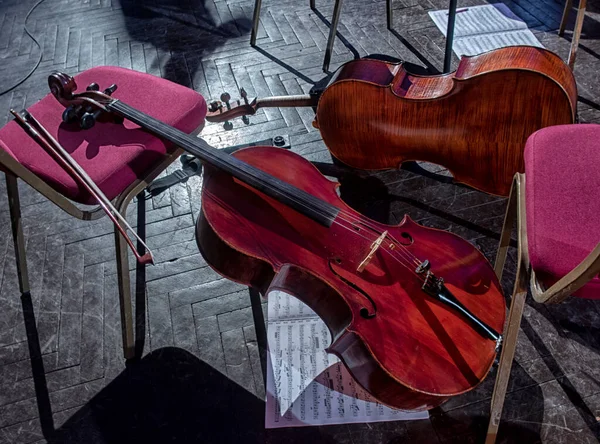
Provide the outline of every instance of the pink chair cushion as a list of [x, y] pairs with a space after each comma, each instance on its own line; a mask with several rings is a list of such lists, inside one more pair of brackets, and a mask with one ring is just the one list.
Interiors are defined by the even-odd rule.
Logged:
[[[152, 170], [174, 149], [172, 145], [146, 132], [126, 119], [123, 125], [99, 121], [91, 130], [81, 130], [78, 123], [64, 124], [61, 119], [64, 107], [50, 94], [28, 109], [73, 156], [109, 199], [113, 199], [138, 179], [143, 178]], [[164, 79], [124, 68], [103, 66], [90, 69], [75, 77], [79, 92], [84, 90], [92, 82], [98, 83], [102, 91], [113, 83], [119, 87], [113, 96], [145, 113], [189, 134], [203, 124], [206, 113], [206, 103], [202, 96], [192, 90]], [[25, 132], [16, 122], [11, 121], [0, 132], [0, 146], [26, 167], [45, 181], [58, 192], [79, 203], [96, 204], [95, 200], [38, 145]]]
[[[548, 127], [538, 131], [528, 138], [525, 151], [526, 191], [526, 207], [529, 253], [532, 267], [540, 281], [549, 286], [568, 273], [586, 257], [600, 241], [600, 200], [597, 195], [600, 188], [600, 125], [590, 124], [577, 124]], [[600, 299], [600, 280], [597, 275], [593, 280], [577, 292], [575, 296], [596, 299]]]

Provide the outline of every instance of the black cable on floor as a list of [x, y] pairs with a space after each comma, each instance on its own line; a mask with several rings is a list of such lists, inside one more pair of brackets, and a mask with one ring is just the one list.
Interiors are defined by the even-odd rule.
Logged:
[[27, 21], [30, 16], [38, 6], [46, 0], [39, 0], [29, 11], [26, 15], [24, 25], [24, 29], [26, 33], [33, 41], [36, 44], [40, 51], [39, 57], [37, 62], [35, 65], [27, 75], [15, 84], [9, 88], [0, 92], [0, 96], [1, 96], [11, 91], [20, 85], [24, 82], [33, 74], [40, 64], [42, 60], [43, 52], [42, 48], [40, 44], [36, 38], [30, 32], [27, 27]]

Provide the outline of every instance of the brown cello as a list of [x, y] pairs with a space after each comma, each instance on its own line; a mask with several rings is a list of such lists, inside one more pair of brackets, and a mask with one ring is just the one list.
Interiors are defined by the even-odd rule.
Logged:
[[333, 340], [328, 350], [337, 355], [361, 385], [383, 403], [402, 409], [427, 409], [437, 406], [450, 397], [470, 390], [482, 381], [492, 365], [502, 340], [501, 332], [505, 316], [505, 302], [499, 282], [490, 264], [474, 246], [456, 235], [416, 224], [406, 217], [399, 226], [384, 225], [369, 219], [346, 205], [336, 193], [337, 185], [321, 175], [311, 163], [294, 153], [272, 147], [255, 147], [241, 150], [232, 155], [210, 147], [205, 141], [177, 130], [118, 100], [118, 89], [112, 97], [94, 90], [75, 94], [76, 86], [72, 78], [63, 74], [53, 74], [49, 80], [52, 93], [65, 106], [85, 106], [128, 119], [157, 135], [182, 147], [205, 163], [201, 213], [197, 224], [197, 241], [202, 254], [213, 268], [228, 278], [257, 288], [264, 293], [277, 289], [294, 294], [319, 314], [330, 329]]
[[455, 72], [436, 76], [421, 76], [408, 73], [403, 65], [368, 59], [350, 61], [335, 72], [328, 85], [320, 95], [274, 97], [249, 101], [245, 98], [234, 103], [213, 102], [207, 120], [220, 121], [251, 114], [261, 107], [310, 106], [316, 107], [314, 126], [319, 129], [325, 143], [333, 156], [350, 167], [372, 170], [396, 168], [406, 160], [430, 161], [448, 168], [456, 180], [489, 193], [507, 196], [515, 173], [524, 171], [523, 152], [526, 138], [537, 130], [546, 126], [573, 123], [576, 115], [577, 87], [572, 71], [556, 54], [544, 49], [524, 45], [498, 49], [480, 55], [462, 58]]

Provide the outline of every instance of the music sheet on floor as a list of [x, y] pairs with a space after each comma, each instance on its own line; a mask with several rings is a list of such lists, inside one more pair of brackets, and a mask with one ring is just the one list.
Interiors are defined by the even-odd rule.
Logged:
[[377, 402], [357, 384], [339, 359], [325, 351], [331, 340], [330, 333], [324, 322], [307, 306], [294, 297], [279, 291], [272, 291], [268, 297], [268, 315], [267, 332], [269, 352], [267, 356], [267, 391], [265, 427], [270, 428], [383, 421], [428, 419], [428, 412], [405, 412], [392, 409]]
[[[528, 28], [526, 23], [502, 3], [491, 4], [457, 9], [454, 31], [453, 51], [459, 58], [463, 55], [475, 55], [495, 49], [508, 46], [524, 45], [544, 47]], [[428, 12], [431, 18], [442, 33], [446, 36], [448, 20], [448, 10], [438, 10]]]

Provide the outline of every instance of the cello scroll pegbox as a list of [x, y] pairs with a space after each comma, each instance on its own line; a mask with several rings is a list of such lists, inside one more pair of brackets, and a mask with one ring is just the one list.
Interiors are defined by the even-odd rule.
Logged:
[[[62, 121], [65, 123], [71, 123], [77, 120], [81, 120], [82, 117], [85, 111], [84, 107], [81, 105], [69, 105], [65, 110], [62, 115]], [[98, 91], [100, 86], [96, 83], [92, 83], [86, 87], [86, 91]], [[56, 96], [53, 91], [54, 96]]]
[[[48, 79], [50, 90], [54, 97], [66, 108], [73, 106], [73, 110], [66, 113], [64, 117], [66, 121], [72, 118], [75, 111], [81, 113], [82, 111], [76, 107], [82, 106], [83, 112], [90, 111], [94, 111], [99, 109], [108, 112], [107, 105], [113, 101], [106, 92], [101, 92], [97, 90], [97, 85], [92, 84], [84, 91], [80, 93], [76, 93], [77, 85], [73, 77], [63, 73], [55, 72]], [[111, 93], [116, 87], [112, 86], [108, 89]]]

